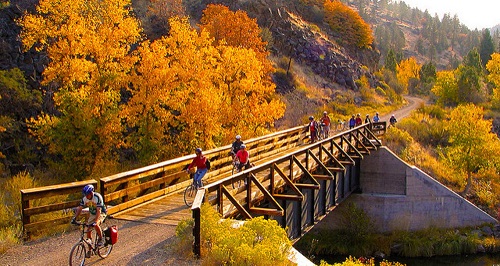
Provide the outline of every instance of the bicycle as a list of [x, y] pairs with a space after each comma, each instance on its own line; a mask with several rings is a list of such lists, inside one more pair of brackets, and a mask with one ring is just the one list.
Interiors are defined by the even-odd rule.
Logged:
[[[238, 167], [239, 165], [239, 160], [233, 160], [233, 166], [231, 174], [232, 175], [239, 173], [241, 170], [242, 169]], [[241, 187], [242, 180], [241, 179], [232, 183], [232, 188], [235, 189]]]
[[[83, 266], [86, 258], [89, 258], [93, 255], [98, 255], [103, 259], [107, 257], [112, 251], [113, 245], [109, 243], [105, 243], [104, 245], [100, 246], [98, 244], [98, 236], [96, 230], [92, 230], [94, 226], [81, 222], [76, 221], [71, 223], [75, 225], [81, 226], [82, 230], [81, 229], [80, 239], [72, 248], [69, 255], [69, 266], [78, 265]], [[93, 241], [90, 239], [86, 239], [86, 233], [90, 231], [95, 231], [92, 233]], [[104, 230], [101, 231], [104, 232]]]
[[[184, 201], [187, 206], [190, 207], [192, 206], [193, 202], [199, 187], [197, 185], [194, 180], [194, 174], [190, 174], [191, 180], [192, 178], [192, 183], [188, 186], [186, 188], [184, 192]], [[201, 180], [200, 179], [201, 185], [200, 187], [203, 187], [203, 181]]]

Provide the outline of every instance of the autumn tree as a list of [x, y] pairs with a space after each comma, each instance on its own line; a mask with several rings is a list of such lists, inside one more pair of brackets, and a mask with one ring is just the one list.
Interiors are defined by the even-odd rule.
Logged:
[[127, 137], [127, 142], [134, 146], [145, 161], [165, 157], [171, 157], [181, 153], [192, 152], [194, 147], [211, 148], [221, 144], [227, 144], [237, 134], [245, 136], [253, 136], [267, 133], [271, 124], [284, 114], [284, 104], [275, 97], [273, 84], [265, 81], [263, 66], [260, 60], [252, 49], [231, 46], [220, 42], [217, 46], [206, 30], [198, 32], [190, 26], [187, 19], [172, 18], [169, 22], [171, 29], [168, 36], [150, 43], [144, 42], [135, 54], [140, 58], [131, 78], [130, 100], [122, 115], [130, 127], [138, 129]]
[[486, 64], [486, 68], [489, 72], [488, 77], [489, 81], [494, 84], [494, 86], [492, 96], [492, 104], [493, 108], [498, 109], [500, 109], [500, 55], [499, 53], [495, 53], [491, 55], [492, 59]]
[[21, 37], [25, 49], [45, 50], [51, 61], [43, 72], [43, 85], [55, 88], [54, 101], [57, 108], [57, 115], [45, 114], [31, 121], [32, 132], [40, 142], [48, 147], [49, 153], [53, 155], [53, 162], [69, 176], [81, 178], [115, 160], [115, 151], [121, 144], [122, 129], [119, 113], [121, 97], [120, 91], [128, 85], [128, 75], [134, 64], [134, 60], [129, 55], [132, 45], [142, 39], [138, 21], [132, 14], [130, 8], [131, 2], [127, 0], [77, 0], [71, 1], [41, 0], [37, 6], [34, 14], [25, 14], [19, 22], [22, 27]]
[[492, 120], [484, 120], [484, 110], [472, 104], [460, 105], [451, 112], [449, 121], [447, 121], [445, 127], [449, 134], [449, 142], [450, 146], [446, 147], [442, 156], [449, 165], [458, 171], [466, 174], [465, 187], [461, 195], [466, 195], [470, 190], [473, 175], [482, 169], [495, 168], [498, 172], [500, 153], [500, 141], [495, 133], [491, 132], [492, 128]]
[[371, 48], [373, 41], [373, 35], [370, 27], [357, 12], [341, 2], [337, 0], [326, 0], [324, 4], [325, 16], [325, 20], [335, 34], [339, 35], [338, 41], [339, 41], [348, 45], [354, 45], [359, 48]]
[[240, 47], [250, 49], [254, 51], [264, 67], [265, 74], [268, 75], [273, 71], [273, 67], [268, 59], [269, 53], [266, 48], [267, 44], [262, 38], [262, 31], [259, 27], [256, 20], [249, 17], [246, 12], [239, 10], [234, 12], [224, 5], [216, 4], [209, 4], [203, 12], [199, 25], [201, 30], [206, 30], [215, 41], [215, 45], [225, 42], [228, 46]]
[[402, 61], [398, 64], [396, 68], [397, 78], [399, 82], [403, 85], [404, 91], [405, 93], [409, 93], [408, 92], [409, 81], [412, 79], [418, 79], [421, 66], [422, 65], [418, 64], [415, 58], [411, 57], [411, 58]]
[[431, 90], [437, 97], [437, 102], [445, 106], [451, 105], [455, 105], [459, 102], [458, 95], [458, 85], [455, 76], [455, 71], [438, 71], [435, 83]]

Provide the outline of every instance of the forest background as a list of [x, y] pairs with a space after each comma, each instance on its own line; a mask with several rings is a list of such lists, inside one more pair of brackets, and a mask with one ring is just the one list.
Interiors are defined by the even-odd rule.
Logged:
[[0, 1], [2, 40], [0, 48], [0, 149], [3, 194], [0, 221], [3, 236], [19, 235], [19, 189], [105, 176], [191, 153], [195, 147], [210, 148], [229, 144], [237, 133], [249, 139], [283, 128], [306, 124], [308, 116], [328, 111], [333, 121], [345, 121], [353, 114], [389, 113], [404, 103], [403, 95], [410, 94], [427, 98], [430, 104], [389, 130], [386, 137], [387, 145], [406, 161], [419, 167], [491, 214], [495, 216], [500, 194], [499, 157], [500, 63], [498, 30], [469, 30], [454, 16], [446, 15], [441, 18], [399, 2], [380, 0], [333, 1], [311, 0], [281, 1], [220, 1], [140, 0], [81, 1]]

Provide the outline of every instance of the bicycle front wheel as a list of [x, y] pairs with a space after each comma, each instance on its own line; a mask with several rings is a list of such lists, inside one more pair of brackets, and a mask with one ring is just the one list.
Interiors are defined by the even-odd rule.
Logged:
[[192, 204], [196, 195], [197, 190], [196, 190], [194, 185], [189, 185], [184, 192], [184, 200], [185, 204], [189, 207], [193, 205]]
[[[240, 187], [241, 185], [241, 180], [237, 180], [239, 181], [233, 181], [232, 184], [232, 188], [235, 189]], [[236, 165], [233, 165], [232, 174], [230, 175], [233, 175], [239, 172], [239, 171]]]
[[72, 266], [78, 266], [76, 265], [82, 266], [84, 265], [86, 257], [86, 250], [85, 246], [83, 242], [79, 242], [73, 246], [70, 253], [69, 258], [69, 265]]

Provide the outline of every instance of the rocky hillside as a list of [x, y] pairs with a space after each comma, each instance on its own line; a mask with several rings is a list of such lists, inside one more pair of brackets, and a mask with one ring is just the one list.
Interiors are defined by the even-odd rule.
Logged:
[[[296, 1], [273, 1], [269, 0], [249, 1], [206, 1], [189, 15], [195, 20], [199, 18], [199, 10], [203, 10], [203, 5], [211, 3], [220, 3], [228, 6], [232, 9], [246, 10], [250, 17], [257, 18], [259, 25], [270, 30], [272, 34], [273, 43], [271, 47], [272, 54], [276, 57], [286, 56], [293, 59], [295, 64], [300, 64], [310, 67], [316, 75], [323, 77], [326, 83], [321, 86], [331, 87], [333, 83], [345, 88], [356, 89], [355, 81], [362, 75], [368, 76], [372, 85], [376, 85], [376, 80], [368, 69], [375, 69], [379, 60], [379, 56], [376, 50], [363, 51], [353, 50], [349, 51], [333, 42], [328, 34], [326, 25], [323, 30], [308, 23], [302, 19], [301, 10], [293, 3]], [[0, 44], [0, 69], [7, 69], [18, 67], [27, 75], [31, 88], [38, 88], [42, 73], [48, 59], [41, 54], [31, 51], [23, 52], [19, 38], [20, 28], [15, 24], [15, 20], [20, 17], [25, 10], [33, 10], [35, 1], [12, 1], [11, 5], [0, 10], [0, 34], [2, 38]], [[133, 6], [147, 6], [147, 1], [136, 0]], [[138, 9], [136, 11], [139, 17], [145, 13]], [[278, 88], [278, 91], [287, 91], [291, 88]]]

